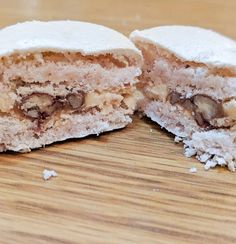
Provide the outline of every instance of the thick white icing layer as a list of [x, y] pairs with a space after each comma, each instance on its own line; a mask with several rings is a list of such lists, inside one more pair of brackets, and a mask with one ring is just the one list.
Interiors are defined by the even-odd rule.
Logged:
[[204, 63], [211, 66], [222, 67], [230, 66], [236, 68], [236, 42], [233, 40], [211, 30], [205, 29], [199, 27], [185, 26], [163, 26], [147, 29], [142, 31], [134, 30], [130, 35], [131, 40], [135, 42], [138, 40], [151, 43], [168, 51], [172, 53], [182, 60], [185, 61], [191, 61], [199, 63]]
[[140, 52], [133, 44], [130, 40], [120, 33], [109, 28], [99, 25], [83, 22], [65, 20], [67, 21], [51, 21], [47, 22], [35, 21], [20, 23], [5, 28], [0, 31], [0, 56], [10, 55], [14, 53], [23, 53], [39, 51], [49, 51], [62, 52], [66, 51], [79, 52], [85, 55], [96, 55], [110, 53], [117, 55], [128, 55], [141, 61], [141, 56]]

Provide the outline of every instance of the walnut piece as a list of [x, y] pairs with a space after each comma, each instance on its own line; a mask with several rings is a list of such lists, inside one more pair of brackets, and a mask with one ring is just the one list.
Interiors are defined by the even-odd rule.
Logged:
[[60, 106], [60, 102], [56, 101], [55, 101], [53, 97], [45, 93], [34, 93], [24, 98], [22, 104], [20, 105], [20, 109], [21, 109], [24, 115], [33, 119], [44, 119], [49, 116], [53, 114], [58, 107]]
[[141, 91], [137, 90], [136, 90], [130, 95], [126, 95], [123, 100], [124, 103], [127, 107], [127, 109], [135, 110], [139, 101], [143, 101], [141, 100], [145, 98], [144, 97]]
[[14, 106], [14, 101], [15, 103], [13, 96], [15, 95], [13, 94], [2, 92], [0, 96], [0, 111], [3, 112], [9, 112]]
[[234, 120], [236, 120], [236, 100], [234, 99], [230, 99], [232, 100], [223, 103], [223, 108], [225, 115]]
[[222, 107], [222, 105], [216, 101], [209, 97], [204, 95], [197, 95], [193, 97], [193, 101], [197, 108], [196, 107], [195, 111], [201, 113], [202, 116], [204, 120], [208, 122], [208, 123], [213, 119], [222, 117], [224, 115]]
[[157, 84], [159, 85], [149, 86], [145, 88], [145, 92], [148, 98], [153, 99], [159, 99], [163, 101], [166, 101], [168, 94], [168, 88], [166, 84]]

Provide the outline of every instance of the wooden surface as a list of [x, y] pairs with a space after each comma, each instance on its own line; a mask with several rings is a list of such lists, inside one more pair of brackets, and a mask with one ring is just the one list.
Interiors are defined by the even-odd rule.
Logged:
[[[81, 140], [74, 140], [56, 144], [27, 154], [0, 154], [0, 243], [146, 243], [236, 243], [236, 174], [218, 168], [208, 172], [204, 171], [202, 165], [193, 159], [183, 157], [181, 145], [175, 145], [172, 136], [163, 131], [146, 119], [139, 120], [136, 116], [133, 124], [123, 130]], [[100, 1], [74, 0], [11, 0], [5, 1], [1, 0], [0, 15], [0, 27], [20, 21], [35, 19], [76, 19], [94, 22], [112, 27], [126, 34], [136, 28], [140, 29], [157, 25], [174, 24], [197, 25], [214, 29], [235, 38], [236, 8], [236, 0], [139, 0]], [[58, 171], [58, 177], [46, 182], [42, 181], [42, 171], [46, 168]], [[195, 175], [188, 172], [192, 166], [197, 167], [198, 171]]]

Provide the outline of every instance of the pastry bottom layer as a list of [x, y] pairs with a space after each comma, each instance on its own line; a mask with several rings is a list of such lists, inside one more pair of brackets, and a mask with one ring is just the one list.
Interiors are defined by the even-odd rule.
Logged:
[[156, 122], [162, 127], [163, 127], [170, 132], [180, 137], [190, 137], [193, 132], [201, 130], [201, 129], [193, 118], [187, 114], [185, 116], [184, 111], [184, 109], [180, 106], [176, 105], [172, 105], [168, 102], [154, 101], [147, 101], [149, 100], [142, 102], [141, 106], [140, 106], [142, 111], [150, 118], [155, 122]]
[[205, 164], [204, 166], [206, 170], [213, 167], [217, 165], [223, 166], [227, 166], [230, 171], [235, 171], [236, 167], [236, 129], [233, 127], [229, 129], [213, 129], [205, 131], [197, 124], [193, 117], [186, 113], [184, 109], [177, 105], [172, 105], [168, 102], [164, 103], [159, 101], [146, 101], [142, 102], [141, 109], [144, 113], [146, 115], [161, 126], [170, 132], [179, 137], [183, 138], [184, 148], [184, 152], [187, 157], [195, 156], [200, 161]]
[[18, 118], [10, 117], [0, 117], [0, 129], [1, 133], [0, 138], [0, 151], [4, 151], [8, 150], [26, 152], [32, 150], [30, 149], [38, 148], [57, 141], [62, 141], [71, 138], [81, 138], [93, 134], [97, 135], [103, 132], [109, 131], [121, 128], [125, 126], [132, 121], [129, 115], [125, 115], [123, 108], [118, 108], [117, 110], [113, 110], [107, 114], [103, 114], [98, 111], [92, 112], [88, 112], [84, 114], [61, 114], [60, 117], [54, 120], [50, 120], [50, 122], [45, 129], [41, 128], [41, 129], [38, 133], [35, 131], [35, 127], [31, 121], [27, 120], [19, 120]]

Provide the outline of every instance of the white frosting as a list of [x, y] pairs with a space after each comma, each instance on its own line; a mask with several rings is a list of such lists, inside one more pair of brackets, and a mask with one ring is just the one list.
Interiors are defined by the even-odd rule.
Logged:
[[137, 30], [131, 33], [130, 37], [134, 42], [138, 40], [154, 44], [172, 53], [182, 60], [185, 61], [191, 61], [199, 63], [206, 63], [204, 64], [220, 67], [230, 66], [235, 68], [236, 64], [236, 42], [228, 38], [213, 31], [197, 27], [187, 26], [163, 26], [161, 27], [157, 27], [140, 31]]
[[47, 22], [35, 21], [25, 22], [10, 26], [0, 30], [0, 56], [10, 55], [14, 53], [23, 53], [39, 51], [51, 51], [60, 52], [64, 51], [79, 52], [85, 55], [94, 55], [110, 53], [117, 55], [128, 55], [141, 61], [141, 56], [140, 52], [129, 39], [120, 33], [106, 27], [99, 25], [83, 22], [66, 20], [68, 21], [51, 21]]

